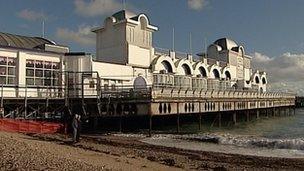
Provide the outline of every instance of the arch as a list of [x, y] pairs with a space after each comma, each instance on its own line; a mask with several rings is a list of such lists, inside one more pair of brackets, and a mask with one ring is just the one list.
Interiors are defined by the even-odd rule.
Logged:
[[225, 78], [228, 80], [231, 80], [231, 75], [229, 71], [225, 71], [224, 76], [225, 74]]
[[193, 65], [193, 75], [197, 76], [198, 77], [209, 77], [208, 65], [202, 61], [198, 61], [199, 62], [195, 62]]
[[169, 73], [173, 73], [173, 70], [171, 65], [170, 62], [166, 61], [168, 60], [163, 60], [161, 63], [168, 74]]
[[183, 65], [182, 63], [182, 68], [183, 68], [185, 76], [186, 75], [192, 75], [191, 70], [189, 66], [190, 65], [188, 65], [184, 63]]
[[265, 77], [263, 77], [262, 80], [262, 84], [267, 84], [267, 81]]
[[175, 62], [175, 65], [177, 69], [177, 74], [180, 75], [191, 75], [193, 74], [193, 70], [192, 65], [189, 60], [185, 59], [179, 59], [179, 60]]
[[176, 70], [173, 60], [168, 56], [162, 55], [157, 57], [152, 61], [151, 65], [153, 73], [158, 73], [162, 70], [166, 70], [169, 73], [175, 73], [176, 71]]
[[147, 82], [145, 78], [141, 76], [139, 76], [135, 78], [133, 84], [134, 89], [136, 90], [137, 89], [146, 89], [147, 87]]
[[218, 70], [217, 69], [213, 69], [212, 72], [215, 79], [220, 79], [220, 74]]
[[244, 47], [243, 46], [239, 46], [239, 53], [240, 53], [243, 58], [245, 54]]
[[260, 83], [260, 78], [257, 76], [255, 76], [255, 83], [258, 84]]
[[[218, 79], [222, 78], [222, 77], [224, 73], [223, 74], [222, 68], [215, 64], [214, 64], [210, 66], [209, 65], [208, 71], [209, 69], [209, 77], [214, 79]], [[221, 70], [222, 72], [220, 72]]]
[[203, 77], [207, 77], [207, 73], [206, 69], [202, 66], [200, 66], [199, 69], [199, 71], [202, 76]]

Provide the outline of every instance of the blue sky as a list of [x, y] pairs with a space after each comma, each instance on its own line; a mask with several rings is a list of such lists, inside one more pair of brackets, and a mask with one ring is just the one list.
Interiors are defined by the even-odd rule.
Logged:
[[[295, 89], [300, 90], [304, 95], [304, 90], [302, 86], [304, 82], [304, 42], [304, 15], [303, 10], [304, 4], [303, 0], [224, 0], [126, 0], [126, 8], [137, 13], [143, 13], [147, 14], [152, 24], [159, 27], [159, 31], [154, 34], [154, 47], [172, 48], [172, 28], [175, 27], [175, 42], [176, 50], [184, 52], [189, 52], [189, 34], [192, 33], [193, 53], [202, 52], [204, 45], [204, 39], [207, 39], [208, 45], [219, 38], [226, 37], [233, 39], [240, 44], [244, 46], [247, 53], [253, 56], [253, 64], [263, 70], [268, 72], [269, 78], [274, 84], [275, 89], [284, 87], [292, 90]], [[70, 46], [72, 51], [82, 51], [95, 53], [95, 44], [94, 34], [90, 33], [91, 27], [101, 26], [105, 18], [117, 11], [122, 9], [122, 0], [4, 0], [0, 0], [0, 9], [1, 13], [0, 18], [0, 31], [17, 34], [33, 36], [41, 36], [42, 32], [42, 20], [45, 20], [46, 32], [46, 38], [51, 39], [60, 44]]]
[[[171, 47], [171, 31], [174, 26], [176, 34], [176, 49], [180, 51], [189, 51], [189, 33], [192, 32], [193, 42], [193, 51], [197, 52], [202, 50], [204, 46], [204, 39], [206, 38], [209, 44], [218, 38], [225, 37], [229, 37], [244, 45], [247, 51], [251, 53], [256, 52], [260, 52], [269, 56], [276, 56], [288, 52], [301, 53], [304, 49], [304, 32], [303, 11], [304, 1], [300, 0], [294, 0], [290, 1], [282, 0], [235, 0], [231, 1], [219, 0], [199, 0], [203, 5], [198, 8], [191, 8], [186, 0], [127, 0], [127, 9], [145, 13], [149, 16], [151, 23], [159, 27], [159, 31], [155, 33], [154, 40], [155, 46], [169, 48]], [[105, 6], [99, 9], [106, 12], [98, 12], [94, 15], [83, 14], [77, 10], [76, 1], [82, 1], [86, 7], [93, 2], [90, 0], [26, 0], [0, 0], [0, 7], [1, 12], [0, 19], [1, 23], [0, 28], [1, 32], [7, 32], [26, 35], [41, 36], [41, 21], [40, 14], [46, 18], [46, 33], [47, 37], [60, 43], [69, 45], [74, 51], [85, 51], [94, 52], [94, 45], [82, 44], [67, 40], [63, 40], [55, 34], [59, 28], [77, 32], [79, 27], [93, 26], [97, 26], [102, 24], [105, 17], [109, 15], [122, 6], [108, 6], [109, 10], [104, 10]], [[20, 13], [25, 10], [34, 14], [38, 14], [37, 19], [32, 19], [20, 16]], [[123, 0], [98, 0], [120, 4]]]

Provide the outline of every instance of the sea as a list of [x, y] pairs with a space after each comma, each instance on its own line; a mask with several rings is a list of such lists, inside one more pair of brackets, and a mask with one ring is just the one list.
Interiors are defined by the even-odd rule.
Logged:
[[[304, 158], [304, 108], [299, 108], [295, 110], [295, 115], [287, 116], [263, 118], [249, 122], [240, 122], [234, 126], [225, 126], [220, 128], [216, 127], [204, 126], [199, 132], [198, 129], [197, 123], [189, 123], [181, 127], [183, 134], [165, 133], [159, 131], [154, 133], [152, 137], [147, 137], [140, 139], [145, 143], [164, 146], [168, 147], [172, 147], [190, 150], [219, 152], [224, 153], [228, 153], [259, 156], [272, 157], [297, 158]], [[123, 136], [138, 136], [138, 134], [126, 134]]]

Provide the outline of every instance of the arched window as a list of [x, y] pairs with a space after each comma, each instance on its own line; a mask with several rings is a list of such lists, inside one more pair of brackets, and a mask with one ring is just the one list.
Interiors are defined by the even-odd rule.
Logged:
[[256, 84], [259, 84], [260, 82], [260, 80], [258, 76], [256, 76], [255, 79]]
[[145, 30], [148, 24], [148, 23], [147, 19], [143, 16], [140, 17], [141, 29], [144, 30]]
[[202, 76], [203, 77], [207, 77], [207, 73], [204, 67], [199, 67], [199, 71]]
[[191, 71], [190, 67], [186, 64], [183, 64], [182, 67], [184, 71], [185, 75], [191, 75]]
[[262, 79], [262, 84], [266, 84], [266, 80], [264, 76]]
[[161, 63], [166, 71], [168, 72], [166, 73], [172, 73], [173, 71], [171, 64], [167, 61], [165, 60], [166, 61], [162, 61]]
[[146, 89], [147, 87], [147, 83], [145, 79], [141, 76], [137, 76], [139, 77], [135, 78], [133, 85], [135, 90], [140, 89]]
[[219, 79], [220, 77], [219, 71], [217, 69], [213, 69], [213, 72], [214, 78]]
[[230, 80], [231, 79], [231, 75], [229, 71], [225, 71], [225, 76], [227, 80]]

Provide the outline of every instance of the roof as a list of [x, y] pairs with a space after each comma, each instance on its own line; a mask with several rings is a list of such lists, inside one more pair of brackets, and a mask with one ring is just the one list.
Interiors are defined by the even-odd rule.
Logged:
[[132, 12], [124, 10], [122, 10], [112, 15], [112, 17], [113, 17], [118, 21], [124, 20], [127, 19], [133, 19], [135, 17], [136, 19], [136, 14], [135, 14]]
[[42, 45], [47, 44], [56, 45], [56, 43], [50, 40], [44, 39], [46, 38], [36, 37], [32, 37], [17, 35], [6, 33], [0, 32], [0, 45], [2, 46], [6, 46], [18, 48], [32, 49], [36, 49], [41, 47]]
[[238, 47], [237, 43], [234, 41], [230, 39], [226, 38], [222, 38], [220, 39], [219, 39], [214, 42], [214, 44], [218, 45], [224, 50], [233, 50], [234, 47]]

